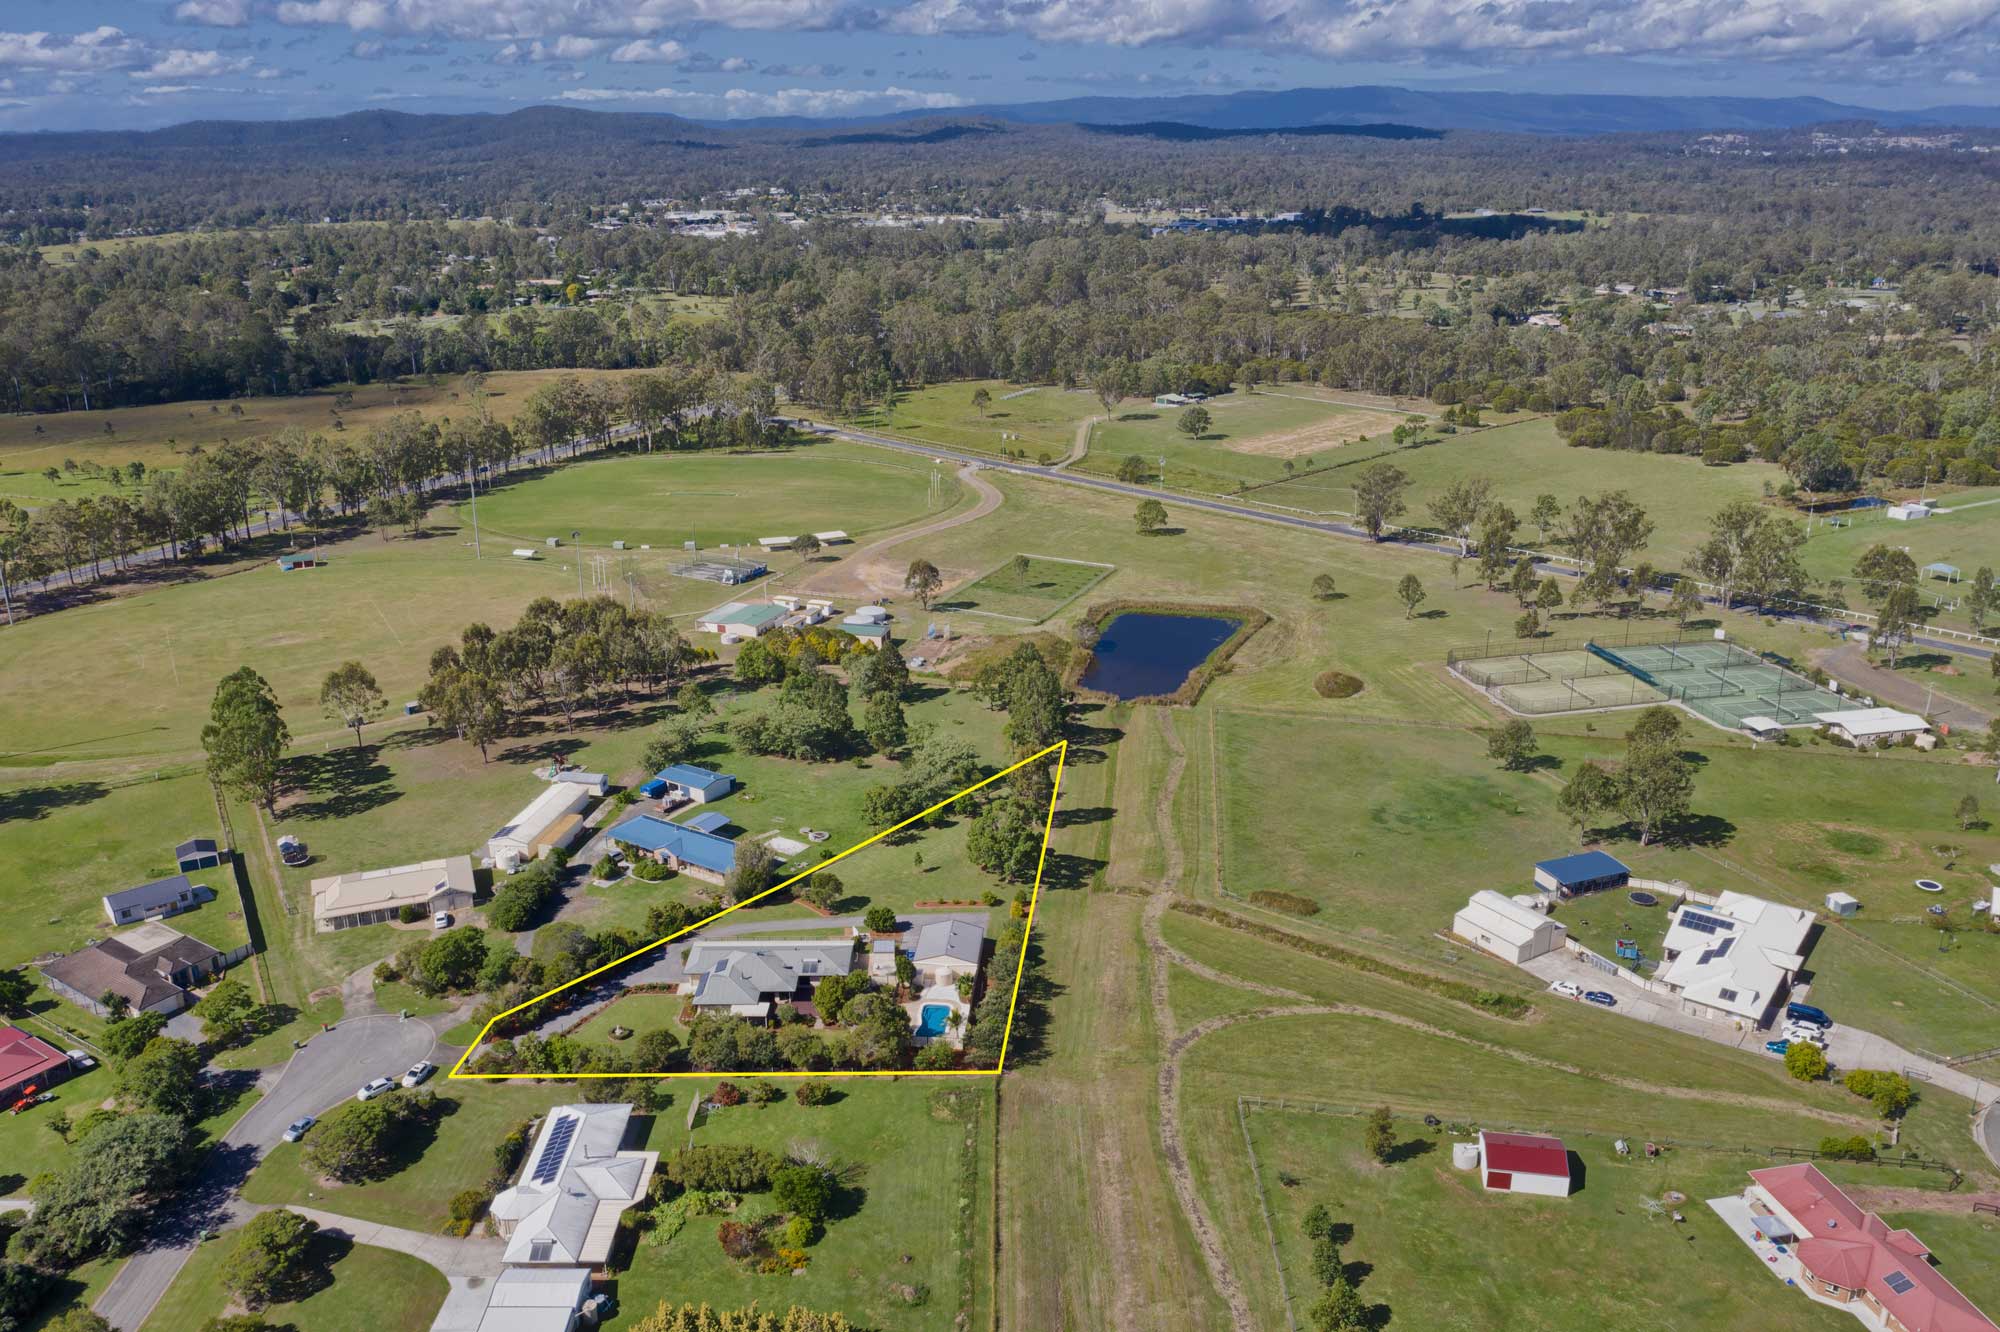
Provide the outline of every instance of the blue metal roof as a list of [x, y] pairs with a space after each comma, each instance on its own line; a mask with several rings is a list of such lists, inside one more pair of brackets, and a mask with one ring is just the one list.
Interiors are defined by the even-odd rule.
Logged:
[[642, 784], [638, 789], [641, 795], [650, 798], [657, 798], [663, 794], [667, 784], [663, 778], [655, 777]]
[[656, 774], [657, 779], [689, 787], [705, 788], [721, 780], [734, 780], [711, 770], [699, 766], [687, 764], [673, 764]]
[[684, 821], [682, 825], [699, 832], [713, 834], [730, 823], [730, 817], [718, 811], [708, 811], [696, 815]]
[[684, 862], [717, 873], [726, 873], [733, 867], [735, 859], [735, 843], [729, 839], [646, 815], [638, 815], [616, 826], [608, 833], [613, 842], [624, 842], [650, 853], [667, 853]]
[[1616, 875], [1629, 874], [1629, 868], [1611, 856], [1601, 851], [1589, 851], [1536, 863], [1536, 869], [1547, 873], [1564, 885], [1586, 882]]

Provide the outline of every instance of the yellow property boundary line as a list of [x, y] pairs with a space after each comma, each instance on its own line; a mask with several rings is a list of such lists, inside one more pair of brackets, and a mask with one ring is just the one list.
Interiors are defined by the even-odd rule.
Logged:
[[[749, 898], [725, 908], [680, 931], [646, 945], [492, 1017], [446, 1076], [451, 1080], [701, 1078], [745, 1076], [817, 1078], [916, 1077], [997, 1077], [1004, 1069], [1046, 860], [1068, 743], [1064, 739], [1021, 760], [861, 842]], [[1055, 754], [1056, 766], [1044, 827], [998, 1062], [991, 1069], [914, 1070], [906, 1069], [802, 1072], [781, 1070], [654, 1072], [609, 1072], [554, 1075], [543, 1073], [478, 1073], [462, 1071], [466, 1063], [485, 1041], [493, 1026], [501, 1020], [696, 931], [744, 907], [749, 906], [819, 872], [1007, 776]]]

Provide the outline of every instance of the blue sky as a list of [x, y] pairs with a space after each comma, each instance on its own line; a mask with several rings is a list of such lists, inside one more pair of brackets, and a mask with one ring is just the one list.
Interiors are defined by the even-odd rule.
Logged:
[[147, 128], [200, 118], [261, 119], [323, 115], [384, 106], [416, 111], [501, 111], [537, 104], [672, 112], [706, 120], [778, 115], [835, 116], [1101, 94], [1190, 93], [1367, 83], [1560, 92], [1641, 92], [1760, 96], [1809, 93], [1882, 108], [2000, 101], [2000, 0], [0, 0], [0, 129]]

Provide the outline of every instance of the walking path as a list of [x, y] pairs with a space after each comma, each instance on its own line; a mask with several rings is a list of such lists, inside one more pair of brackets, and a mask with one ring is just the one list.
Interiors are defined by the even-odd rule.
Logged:
[[1094, 426], [1110, 418], [1106, 416], [1093, 416], [1080, 421], [1076, 427], [1070, 452], [1062, 459], [1053, 465], [1053, 469], [1062, 469], [1082, 460], [1088, 454]]

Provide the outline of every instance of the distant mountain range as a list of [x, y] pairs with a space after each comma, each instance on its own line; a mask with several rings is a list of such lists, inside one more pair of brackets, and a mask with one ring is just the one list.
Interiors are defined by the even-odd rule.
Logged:
[[[1116, 125], [1166, 122], [1206, 129], [1239, 131], [1289, 127], [1386, 124], [1445, 130], [1575, 135], [1627, 132], [1790, 129], [1818, 123], [1867, 120], [1889, 127], [1945, 126], [2000, 127], [2000, 107], [1943, 106], [1914, 111], [1891, 111], [1809, 97], [1781, 98], [1518, 93], [1485, 91], [1423, 91], [1384, 85], [1154, 97], [1091, 96], [1043, 102], [988, 104], [963, 108], [954, 113], [1032, 124], [1057, 123]], [[830, 123], [789, 118], [735, 123], [805, 128]], [[935, 118], [940, 112], [926, 109], [872, 119]]]

